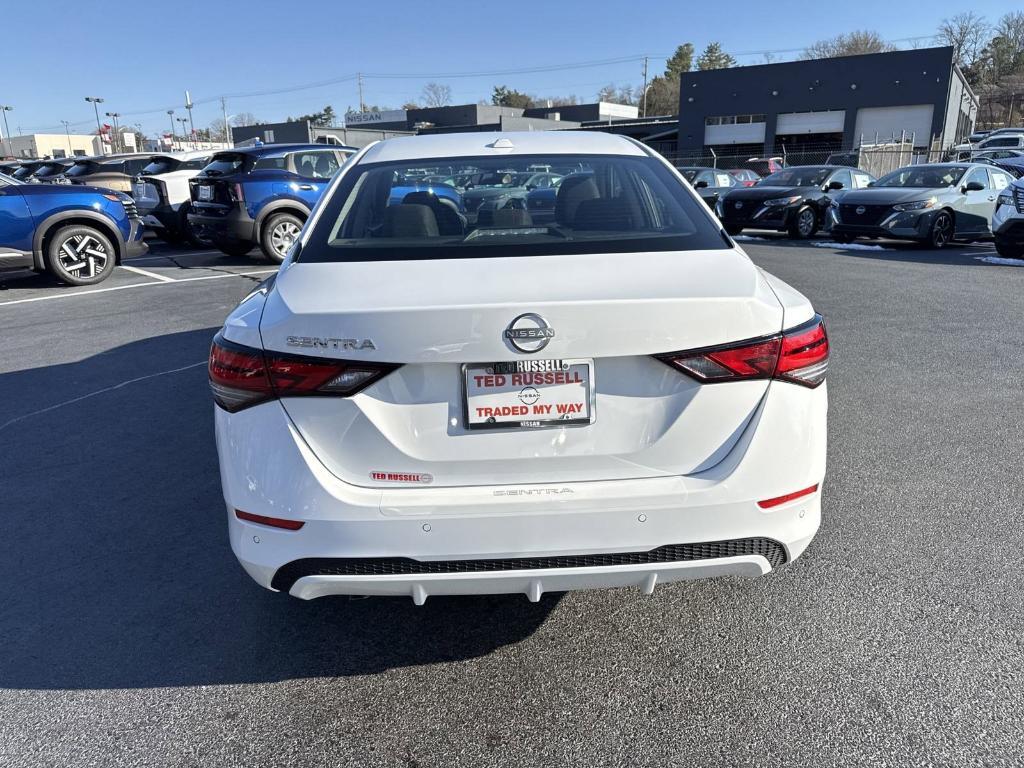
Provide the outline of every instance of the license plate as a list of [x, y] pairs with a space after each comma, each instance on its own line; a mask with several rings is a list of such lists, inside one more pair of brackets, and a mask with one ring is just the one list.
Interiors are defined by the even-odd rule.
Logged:
[[594, 421], [593, 386], [593, 362], [589, 360], [529, 360], [464, 366], [465, 423], [468, 429], [491, 429], [496, 428], [517, 429], [587, 425]]
[[210, 186], [198, 186], [198, 199], [201, 201], [211, 201], [213, 198], [213, 188]]

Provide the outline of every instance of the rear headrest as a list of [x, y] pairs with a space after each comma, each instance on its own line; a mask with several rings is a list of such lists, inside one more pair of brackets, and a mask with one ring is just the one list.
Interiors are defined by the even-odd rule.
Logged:
[[446, 197], [440, 196], [431, 191], [420, 190], [406, 194], [402, 200], [403, 204], [410, 204], [425, 205], [431, 208], [436, 218], [440, 234], [445, 236], [462, 235], [465, 231], [465, 218], [461, 215], [455, 202]]
[[572, 226], [575, 230], [627, 231], [632, 230], [634, 226], [634, 218], [631, 209], [621, 198], [585, 200], [579, 203]]
[[557, 193], [554, 211], [554, 217], [557, 223], [567, 226], [572, 226], [580, 203], [586, 200], [597, 199], [600, 195], [596, 183], [591, 175], [581, 175], [566, 177], [562, 182]]
[[530, 227], [533, 223], [532, 218], [529, 212], [524, 209], [510, 208], [502, 208], [493, 212], [493, 226], [503, 228]]
[[385, 237], [404, 238], [435, 237], [439, 235], [437, 220], [431, 208], [427, 205], [413, 204], [400, 204], [387, 207], [384, 212], [381, 234]]

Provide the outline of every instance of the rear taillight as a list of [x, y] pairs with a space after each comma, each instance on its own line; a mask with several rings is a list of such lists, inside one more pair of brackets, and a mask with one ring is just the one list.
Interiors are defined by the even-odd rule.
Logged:
[[245, 199], [242, 185], [236, 182], [229, 187], [229, 196], [233, 202], [244, 202]]
[[775, 378], [813, 388], [819, 385], [825, 378], [829, 354], [829, 345], [822, 317], [816, 314], [811, 321], [778, 335], [739, 343], [657, 356], [661, 360], [703, 383]]
[[230, 413], [277, 397], [314, 396], [348, 396], [353, 395], [394, 370], [397, 365], [301, 357], [247, 347], [229, 342], [219, 334], [213, 339], [209, 360], [209, 379], [215, 402]]

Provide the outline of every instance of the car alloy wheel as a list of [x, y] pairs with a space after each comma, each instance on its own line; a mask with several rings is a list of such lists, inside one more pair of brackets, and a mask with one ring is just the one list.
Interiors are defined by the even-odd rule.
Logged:
[[103, 272], [110, 256], [105, 245], [91, 234], [77, 234], [66, 238], [58, 247], [58, 257], [64, 270], [71, 275], [83, 279], [92, 279]]
[[944, 212], [940, 212], [936, 217], [932, 226], [930, 241], [931, 246], [936, 249], [941, 249], [951, 241], [953, 227], [952, 220], [948, 213]]
[[295, 222], [290, 220], [286, 220], [277, 224], [271, 232], [271, 246], [275, 253], [283, 259], [299, 235], [301, 228], [295, 224]]
[[816, 217], [814, 211], [810, 208], [805, 208], [798, 214], [797, 225], [797, 230], [801, 238], [807, 238], [814, 234]]

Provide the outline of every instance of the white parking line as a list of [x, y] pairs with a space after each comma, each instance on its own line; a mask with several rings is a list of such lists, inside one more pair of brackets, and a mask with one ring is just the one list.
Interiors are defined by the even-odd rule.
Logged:
[[147, 287], [177, 285], [197, 281], [223, 279], [233, 277], [241, 277], [261, 275], [278, 272], [277, 268], [256, 271], [211, 275], [173, 280], [169, 283], [163, 282], [140, 283], [92, 290], [53, 294], [9, 301], [0, 303], [0, 307], [43, 301], [69, 298], [109, 292]]
[[136, 267], [121, 264], [120, 267], [125, 270], [161, 281], [166, 282], [176, 282], [176, 280], [172, 278], [152, 272]]

